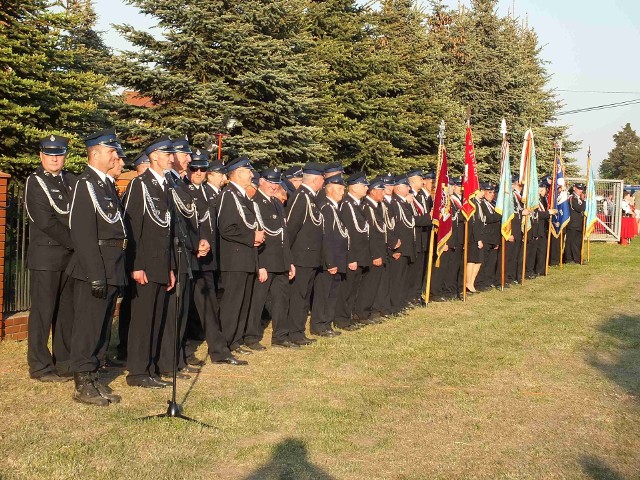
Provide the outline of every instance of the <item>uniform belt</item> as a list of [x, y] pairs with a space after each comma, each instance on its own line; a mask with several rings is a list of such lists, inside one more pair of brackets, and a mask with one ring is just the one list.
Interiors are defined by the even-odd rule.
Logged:
[[123, 250], [125, 250], [127, 246], [128, 240], [129, 239], [107, 239], [105, 240], [98, 240], [98, 245], [101, 246], [107, 246], [119, 248]]

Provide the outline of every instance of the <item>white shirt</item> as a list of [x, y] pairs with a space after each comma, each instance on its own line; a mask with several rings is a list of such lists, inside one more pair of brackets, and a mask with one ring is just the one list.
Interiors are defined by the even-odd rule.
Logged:
[[317, 192], [315, 192], [312, 188], [307, 185], [303, 183], [302, 182], [301, 186], [306, 188], [313, 196], [316, 196]]
[[392, 196], [390, 195], [386, 195], [385, 193], [384, 197], [387, 202], [390, 203], [392, 199]]
[[234, 185], [241, 193], [244, 197], [247, 197], [246, 190], [236, 183], [232, 181], [229, 182]]
[[328, 197], [327, 196], [327, 200], [329, 200], [333, 206], [337, 209], [339, 208], [338, 203], [334, 200]]
[[100, 171], [94, 167], [92, 165], [88, 164], [88, 167], [92, 169], [95, 173], [96, 172], [102, 181], [105, 182], [107, 177], [106, 173], [104, 173]]
[[355, 201], [358, 206], [360, 205], [360, 200], [355, 197], [350, 193], [347, 194]]
[[366, 198], [369, 202], [373, 204], [373, 206], [377, 208], [379, 204], [379, 203], [369, 196], [366, 197]]
[[220, 191], [216, 186], [211, 183], [207, 182], [209, 186], [210, 185], [213, 188], [215, 193], [218, 194], [220, 193]]
[[165, 188], [166, 178], [158, 173], [157, 173], [154, 169], [150, 168], [148, 169], [156, 179], [164, 192]]

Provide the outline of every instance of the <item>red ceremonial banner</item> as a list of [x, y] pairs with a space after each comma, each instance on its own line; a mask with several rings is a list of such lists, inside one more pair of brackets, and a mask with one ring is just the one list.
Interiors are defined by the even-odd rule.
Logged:
[[434, 202], [434, 214], [433, 223], [438, 227], [437, 234], [437, 250], [436, 248], [437, 257], [440, 258], [447, 241], [451, 235], [452, 229], [452, 222], [449, 191], [449, 187], [448, 166], [446, 149], [443, 145], [442, 150], [442, 160], [438, 176]]
[[475, 204], [472, 200], [479, 191], [479, 183], [475, 157], [475, 154], [471, 130], [469, 124], [466, 131], [465, 146], [465, 166], [463, 182], [463, 201], [462, 212], [466, 219], [469, 220], [475, 212], [476, 208]]

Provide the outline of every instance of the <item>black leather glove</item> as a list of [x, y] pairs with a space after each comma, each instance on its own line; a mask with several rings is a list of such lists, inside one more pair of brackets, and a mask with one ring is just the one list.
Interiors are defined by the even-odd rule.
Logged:
[[107, 284], [105, 280], [90, 281], [91, 288], [91, 292], [94, 297], [102, 299], [106, 299], [107, 295]]

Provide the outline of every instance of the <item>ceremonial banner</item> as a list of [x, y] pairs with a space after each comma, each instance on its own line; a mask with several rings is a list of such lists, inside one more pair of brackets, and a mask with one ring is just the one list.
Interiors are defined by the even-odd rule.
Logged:
[[593, 178], [593, 172], [590, 164], [587, 171], [586, 200], [586, 205], [585, 214], [586, 218], [585, 237], [588, 237], [592, 232], [595, 226], [597, 219], [597, 207], [595, 185]]
[[447, 154], [444, 145], [442, 148], [442, 160], [438, 176], [434, 202], [434, 213], [433, 224], [438, 227], [437, 234], [437, 247], [436, 251], [437, 257], [439, 260], [447, 241], [451, 235], [452, 229], [452, 219], [450, 211], [449, 184]]
[[514, 205], [512, 197], [512, 188], [511, 173], [509, 153], [509, 145], [507, 141], [503, 139], [501, 151], [501, 167], [500, 180], [498, 192], [496, 199], [496, 212], [502, 215], [501, 226], [501, 234], [507, 241], [512, 234], [511, 222], [514, 216]]
[[479, 183], [472, 135], [470, 125], [467, 126], [465, 141], [465, 165], [463, 183], [463, 199], [462, 212], [465, 218], [468, 220], [472, 217], [476, 209], [476, 204], [472, 200], [479, 191]]
[[[532, 130], [528, 129], [525, 133], [520, 166], [520, 182], [523, 186], [521, 198], [525, 208], [531, 211], [535, 210], [539, 208], [538, 178], [537, 171], [535, 148]], [[530, 217], [527, 216], [526, 230], [523, 224], [523, 231], [528, 231], [531, 227]]]
[[557, 210], [559, 212], [552, 216], [552, 228], [551, 230], [554, 237], [558, 238], [563, 229], [567, 226], [570, 220], [570, 206], [568, 200], [568, 195], [564, 178], [564, 171], [561, 158], [556, 156], [555, 175], [555, 181], [556, 191], [553, 199], [552, 208]]

